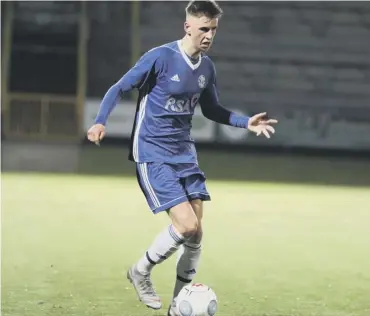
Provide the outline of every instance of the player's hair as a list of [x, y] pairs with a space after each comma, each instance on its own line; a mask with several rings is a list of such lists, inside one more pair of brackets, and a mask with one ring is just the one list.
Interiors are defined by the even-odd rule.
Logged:
[[209, 0], [207, 1], [190, 1], [185, 9], [186, 15], [190, 15], [198, 17], [203, 15], [211, 19], [220, 17], [223, 13], [222, 9], [220, 7], [215, 1]]

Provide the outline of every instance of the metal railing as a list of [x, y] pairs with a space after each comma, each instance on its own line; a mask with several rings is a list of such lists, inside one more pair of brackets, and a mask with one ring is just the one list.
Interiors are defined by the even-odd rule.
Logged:
[[84, 110], [86, 91], [86, 51], [88, 36], [88, 24], [86, 2], [81, 2], [81, 9], [79, 19], [79, 32], [77, 74], [77, 91], [76, 95], [37, 93], [9, 92], [9, 84], [14, 14], [14, 3], [8, 2], [5, 7], [4, 22], [4, 34], [2, 60], [2, 112], [4, 128], [5, 139], [39, 140], [64, 140], [77, 141], [83, 138], [83, 128]]

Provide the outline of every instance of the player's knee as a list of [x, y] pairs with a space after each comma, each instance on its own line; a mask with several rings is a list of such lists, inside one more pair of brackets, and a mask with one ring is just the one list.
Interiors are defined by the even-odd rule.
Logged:
[[202, 238], [203, 237], [203, 233], [200, 223], [198, 224], [198, 228], [196, 232], [189, 238], [189, 242], [196, 244], [201, 244]]
[[174, 221], [173, 224], [177, 230], [185, 239], [189, 239], [191, 238], [197, 233], [199, 225], [198, 220], [195, 216], [190, 216], [185, 218], [184, 218], [180, 221]]
[[199, 221], [190, 204], [191, 203], [184, 203], [172, 208], [169, 213], [173, 224], [176, 229], [185, 239], [189, 239], [197, 232], [200, 225]]
[[179, 229], [180, 229], [180, 233], [187, 239], [191, 238], [197, 233], [198, 227], [198, 219], [195, 217], [188, 219], [188, 220], [181, 223]]

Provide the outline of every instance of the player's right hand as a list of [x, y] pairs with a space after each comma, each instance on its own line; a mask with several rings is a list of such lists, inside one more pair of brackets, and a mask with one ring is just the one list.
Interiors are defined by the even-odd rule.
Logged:
[[100, 141], [104, 138], [105, 134], [105, 126], [101, 124], [95, 124], [88, 130], [87, 135], [88, 140], [94, 143], [99, 146], [100, 145]]

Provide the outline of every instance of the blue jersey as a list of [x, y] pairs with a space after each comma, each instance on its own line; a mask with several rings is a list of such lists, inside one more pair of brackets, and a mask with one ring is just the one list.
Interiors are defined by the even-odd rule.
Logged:
[[241, 117], [227, 110], [219, 104], [216, 86], [216, 75], [213, 63], [209, 57], [202, 55], [196, 60], [192, 60], [183, 50], [179, 41], [175, 41], [153, 49], [144, 54], [132, 69], [125, 74], [107, 93], [104, 98], [95, 122], [105, 124], [109, 114], [115, 105], [120, 93], [136, 88], [140, 91], [131, 138], [130, 159], [136, 162], [196, 163], [197, 159], [194, 141], [190, 135], [193, 114], [196, 106], [200, 104], [203, 114], [214, 121], [238, 127], [247, 127], [248, 117]]
[[145, 54], [139, 61], [137, 66], [151, 70], [145, 79], [144, 84], [140, 87], [139, 102], [132, 136], [131, 157], [138, 162], [148, 162], [153, 161], [158, 162], [193, 163], [197, 162], [194, 142], [190, 135], [191, 125], [195, 107], [198, 103], [200, 97], [208, 82], [213, 80], [214, 75], [213, 66], [208, 57], [202, 56], [193, 63], [190, 59], [181, 49], [177, 41], [154, 49]]

